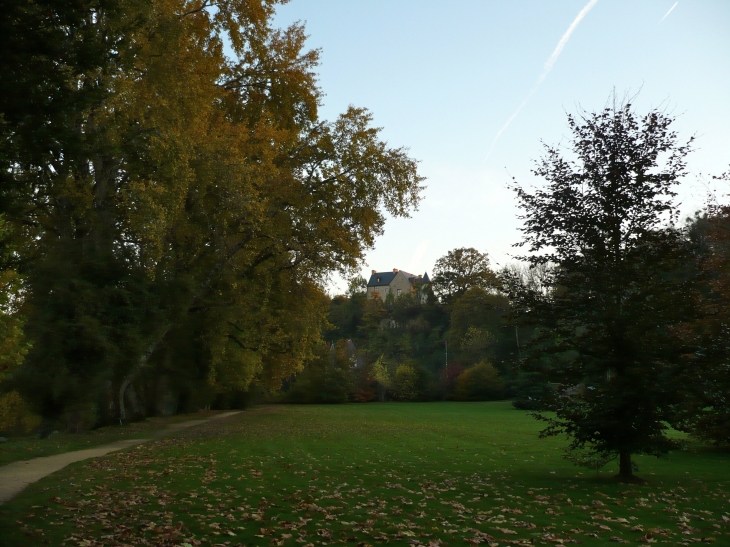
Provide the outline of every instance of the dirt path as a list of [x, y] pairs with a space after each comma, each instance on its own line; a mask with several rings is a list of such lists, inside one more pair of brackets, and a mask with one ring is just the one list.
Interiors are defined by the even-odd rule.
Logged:
[[29, 460], [14, 462], [0, 468], [0, 504], [5, 503], [22, 491], [26, 486], [75, 462], [102, 456], [112, 452], [140, 444], [169, 435], [181, 430], [215, 420], [238, 414], [241, 411], [233, 411], [216, 415], [206, 419], [191, 420], [168, 425], [165, 429], [159, 430], [150, 438], [128, 439], [93, 448], [69, 452], [46, 457], [40, 457]]

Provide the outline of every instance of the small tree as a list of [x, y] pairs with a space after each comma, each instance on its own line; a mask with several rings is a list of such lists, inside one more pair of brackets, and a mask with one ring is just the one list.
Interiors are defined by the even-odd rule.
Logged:
[[[561, 148], [545, 145], [546, 153], [532, 172], [547, 181], [547, 186], [532, 193], [515, 186], [524, 222], [522, 244], [531, 252], [526, 258], [532, 265], [553, 264], [540, 291], [528, 287], [515, 276], [505, 275], [505, 287], [512, 297], [518, 317], [541, 327], [531, 346], [565, 357], [554, 361], [545, 378], [561, 386], [545, 404], [554, 416], [538, 415], [547, 425], [541, 436], [566, 434], [572, 439], [570, 450], [594, 453], [590, 461], [608, 461], [611, 455], [619, 456], [620, 478], [633, 479], [632, 454], [662, 454], [674, 445], [665, 434], [680, 393], [676, 383], [676, 356], [670, 340], [670, 327], [681, 315], [684, 290], [672, 273], [682, 261], [682, 238], [671, 226], [676, 217], [673, 188], [685, 173], [685, 159], [692, 141], [681, 146], [670, 127], [673, 119], [654, 109], [640, 118], [627, 104], [569, 118], [571, 158], [565, 158]], [[527, 366], [539, 357], [535, 351], [528, 353]]]
[[498, 370], [487, 360], [484, 360], [472, 367], [467, 369], [457, 378], [454, 393], [454, 399], [464, 401], [478, 401], [498, 399], [504, 395], [505, 383]]
[[474, 327], [469, 327], [461, 341], [461, 348], [462, 354], [469, 365], [473, 364], [481, 360], [495, 343], [495, 337], [488, 331], [482, 328]]
[[389, 372], [387, 367], [383, 361], [383, 356], [381, 355], [372, 366], [372, 372], [371, 372], [373, 380], [377, 383], [378, 397], [381, 402], [385, 401], [386, 394], [391, 388], [393, 384], [393, 380]]
[[392, 391], [395, 399], [401, 401], [414, 401], [418, 396], [418, 383], [419, 377], [418, 372], [412, 364], [404, 363], [397, 367], [394, 374]]

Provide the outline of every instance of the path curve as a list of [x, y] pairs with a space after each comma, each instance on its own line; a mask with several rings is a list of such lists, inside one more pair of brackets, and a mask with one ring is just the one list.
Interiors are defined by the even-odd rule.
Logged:
[[75, 462], [106, 455], [106, 454], [157, 439], [187, 428], [203, 424], [209, 421], [228, 417], [239, 413], [242, 411], [232, 411], [219, 414], [205, 419], [191, 420], [168, 425], [165, 429], [158, 431], [150, 438], [128, 439], [115, 442], [97, 447], [69, 452], [46, 457], [40, 457], [29, 460], [14, 462], [0, 468], [0, 504], [7, 502], [18, 494], [29, 485]]

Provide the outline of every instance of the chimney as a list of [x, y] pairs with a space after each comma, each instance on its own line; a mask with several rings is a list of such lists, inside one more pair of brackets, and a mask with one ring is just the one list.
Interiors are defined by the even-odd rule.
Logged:
[[397, 274], [399, 271], [397, 268], [395, 268], [392, 270], [394, 271], [392, 272]]
[[422, 279], [423, 276], [419, 274], [418, 277], [418, 279]]
[[374, 275], [378, 272], [377, 271], [373, 269], [372, 271], [372, 275]]

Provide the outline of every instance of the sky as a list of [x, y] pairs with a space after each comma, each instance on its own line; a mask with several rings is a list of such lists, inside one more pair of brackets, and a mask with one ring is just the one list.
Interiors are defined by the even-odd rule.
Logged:
[[[333, 120], [350, 105], [369, 108], [388, 145], [409, 148], [411, 157], [420, 161], [419, 173], [427, 178], [423, 202], [409, 219], [388, 219], [374, 248], [366, 254], [361, 274], [368, 279], [371, 270], [388, 271], [397, 268], [416, 274], [431, 273], [437, 259], [456, 247], [473, 247], [488, 254], [495, 270], [513, 261], [521, 238], [516, 199], [507, 185], [514, 179], [526, 189], [543, 184], [530, 171], [543, 152], [543, 144], [566, 144], [569, 136], [565, 115], [604, 109], [614, 91], [619, 98], [638, 94], [632, 102], [638, 114], [656, 107], [677, 118], [673, 126], [683, 142], [695, 136], [695, 150], [688, 158], [689, 175], [679, 187], [681, 211], [686, 216], [701, 208], [709, 191], [730, 195], [730, 186], [715, 186], [710, 177], [730, 170], [730, 0], [457, 0], [450, 2], [423, 0], [295, 0], [278, 8], [275, 25], [284, 27], [298, 21], [305, 23], [309, 48], [321, 48], [319, 84], [324, 93], [320, 117]], [[328, 287], [331, 294], [343, 293], [347, 283], [336, 276]]]

